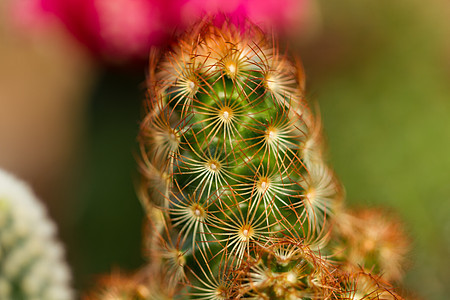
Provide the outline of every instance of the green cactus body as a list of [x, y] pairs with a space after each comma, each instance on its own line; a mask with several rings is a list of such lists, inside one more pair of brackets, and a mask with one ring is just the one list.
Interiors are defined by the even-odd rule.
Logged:
[[282, 54], [275, 43], [250, 23], [243, 30], [227, 23], [218, 27], [206, 22], [185, 35], [170, 49], [159, 55], [153, 55], [150, 68], [147, 113], [141, 127], [140, 140], [142, 153], [141, 169], [144, 176], [143, 197], [152, 226], [150, 237], [147, 242], [155, 273], [166, 278], [157, 282], [165, 286], [166, 297], [180, 299], [285, 299], [346, 298], [335, 292], [340, 288], [330, 264], [324, 257], [330, 229], [328, 220], [339, 206], [341, 196], [337, 181], [323, 159], [320, 127], [303, 99], [303, 74], [299, 63]]

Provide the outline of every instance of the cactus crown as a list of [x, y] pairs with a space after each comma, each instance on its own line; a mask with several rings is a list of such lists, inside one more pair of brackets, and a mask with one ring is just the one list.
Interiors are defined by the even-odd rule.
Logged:
[[267, 299], [330, 298], [349, 299], [349, 286], [354, 286], [355, 278], [337, 280], [330, 262], [326, 259], [328, 239], [330, 231], [329, 220], [340, 206], [341, 194], [338, 182], [324, 161], [320, 128], [304, 99], [303, 72], [300, 63], [281, 52], [277, 44], [252, 24], [244, 24], [244, 30], [226, 22], [220, 27], [207, 20], [179, 39], [177, 43], [162, 55], [153, 55], [150, 66], [147, 113], [141, 126], [140, 140], [141, 150], [141, 169], [144, 179], [142, 187], [144, 203], [152, 226], [147, 243], [155, 272], [165, 275], [163, 280], [157, 280], [164, 288], [166, 297], [201, 299]]

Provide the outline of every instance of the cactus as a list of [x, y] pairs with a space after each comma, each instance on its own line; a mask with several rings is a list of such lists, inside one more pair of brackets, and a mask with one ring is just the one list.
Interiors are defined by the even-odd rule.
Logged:
[[97, 285], [97, 289], [91, 293], [85, 296], [83, 299], [88, 300], [141, 300], [146, 298], [149, 294], [147, 287], [140, 285], [138, 279], [130, 275], [121, 274], [115, 270], [113, 273], [107, 276], [103, 276], [98, 280]]
[[332, 241], [330, 241], [337, 259], [341, 261], [342, 267], [350, 271], [356, 270], [362, 265], [368, 271], [383, 275], [383, 279], [397, 282], [402, 279], [405, 262], [405, 257], [409, 248], [410, 242], [402, 228], [399, 218], [378, 209], [365, 209], [356, 211], [342, 212], [337, 216], [336, 225], [334, 229]]
[[47, 218], [45, 209], [30, 190], [27, 185], [0, 169], [0, 299], [11, 300], [39, 299], [54, 300], [66, 300], [73, 299], [73, 294], [70, 285], [70, 272], [63, 259], [63, 249], [60, 243], [55, 238], [55, 225]]
[[312, 112], [304, 98], [304, 75], [300, 60], [288, 56], [272, 37], [266, 35], [252, 23], [235, 26], [226, 21], [221, 25], [209, 20], [194, 27], [163, 53], [152, 53], [150, 65], [145, 117], [141, 125], [139, 141], [141, 153], [140, 166], [144, 178], [141, 188], [141, 197], [151, 223], [146, 243], [150, 257], [150, 282], [157, 282], [164, 292], [150, 299], [298, 299], [361, 299], [396, 298], [377, 277], [362, 270], [345, 271], [334, 262], [338, 247], [330, 245], [331, 225], [337, 222], [335, 216], [343, 214], [342, 189], [334, 174], [325, 161], [320, 121]]

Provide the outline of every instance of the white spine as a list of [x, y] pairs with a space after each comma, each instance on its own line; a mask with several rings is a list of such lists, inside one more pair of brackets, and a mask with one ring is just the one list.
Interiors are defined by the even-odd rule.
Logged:
[[33, 193], [29, 186], [6, 172], [0, 169], [0, 298], [5, 300], [22, 299], [73, 300], [73, 293], [70, 287], [71, 274], [68, 267], [64, 260], [64, 251], [61, 243], [56, 240], [56, 228], [54, 224], [48, 217], [44, 207]]

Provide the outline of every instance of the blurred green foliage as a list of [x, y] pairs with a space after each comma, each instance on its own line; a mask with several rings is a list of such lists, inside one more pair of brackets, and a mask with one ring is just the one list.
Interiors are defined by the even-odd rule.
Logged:
[[103, 275], [117, 269], [126, 272], [134, 271], [143, 264], [142, 246], [142, 230], [144, 214], [135, 192], [135, 183], [138, 178], [137, 168], [134, 156], [142, 102], [144, 95], [143, 83], [145, 79], [144, 70], [140, 73], [121, 70], [104, 70], [93, 92], [86, 122], [85, 152], [82, 160], [79, 195], [75, 213], [76, 224], [73, 231], [77, 234], [69, 242], [68, 249], [75, 275], [75, 287], [82, 291], [93, 285], [98, 276]]
[[331, 161], [346, 189], [348, 202], [357, 207], [370, 205], [387, 207], [396, 212], [404, 222], [414, 244], [409, 258], [411, 265], [406, 276], [406, 288], [427, 299], [445, 299], [450, 292], [450, 178], [450, 93], [449, 34], [450, 22], [442, 23], [445, 17], [437, 1], [424, 2], [412, 1], [351, 1], [323, 0], [321, 4], [323, 15], [323, 29], [319, 38], [302, 49], [307, 76], [310, 98], [319, 103], [330, 150]]

